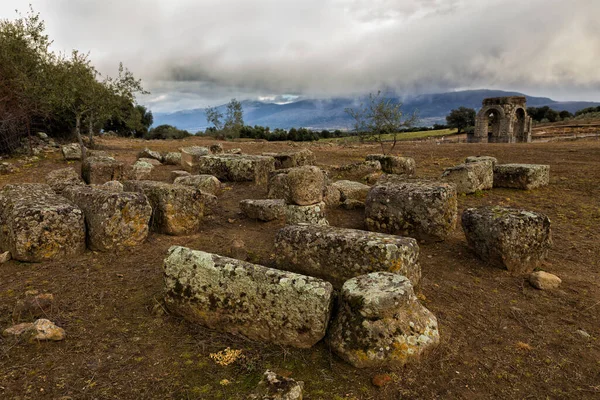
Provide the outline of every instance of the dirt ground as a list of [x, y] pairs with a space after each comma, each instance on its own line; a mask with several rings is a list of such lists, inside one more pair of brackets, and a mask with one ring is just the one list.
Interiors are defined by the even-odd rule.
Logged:
[[[239, 199], [265, 197], [266, 189], [249, 184], [228, 184], [216, 208], [197, 235], [179, 237], [151, 234], [145, 244], [120, 254], [86, 252], [83, 256], [63, 261], [30, 264], [11, 261], [0, 266], [0, 329], [12, 326], [12, 310], [28, 289], [55, 294], [57, 306], [46, 316], [67, 331], [66, 341], [25, 345], [10, 338], [0, 338], [0, 399], [246, 399], [267, 368], [305, 382], [305, 399], [569, 399], [600, 398], [600, 156], [600, 140], [581, 141], [526, 144], [439, 144], [435, 141], [400, 143], [396, 153], [416, 158], [419, 176], [433, 177], [470, 155], [492, 155], [501, 162], [542, 163], [552, 165], [550, 186], [530, 191], [496, 189], [477, 195], [459, 197], [459, 214], [467, 207], [494, 204], [508, 205], [546, 213], [552, 220], [554, 246], [542, 268], [558, 275], [564, 280], [558, 291], [533, 290], [523, 276], [515, 276], [481, 262], [467, 247], [460, 225], [445, 243], [421, 243], [422, 282], [418, 290], [422, 302], [438, 317], [442, 343], [426, 360], [397, 370], [357, 370], [339, 360], [322, 341], [312, 349], [300, 350], [264, 344], [207, 330], [161, 311], [162, 263], [168, 247], [175, 244], [229, 256], [233, 239], [245, 241], [252, 262], [273, 266], [273, 239], [282, 222], [261, 223], [243, 218], [238, 212]], [[132, 164], [139, 149], [174, 150], [186, 145], [214, 143], [197, 137], [179, 141], [147, 141], [115, 138], [100, 140], [99, 147]], [[318, 164], [325, 167], [359, 161], [367, 154], [379, 151], [375, 145], [347, 147], [319, 144], [302, 144], [315, 152]], [[17, 173], [0, 177], [0, 185], [17, 182], [43, 182], [48, 171], [69, 165], [56, 154], [51, 154], [38, 162], [26, 165]], [[363, 229], [363, 210], [329, 210], [330, 224]], [[295, 149], [288, 143], [244, 143], [222, 142], [226, 149], [238, 147], [251, 154]], [[208, 355], [226, 348], [241, 349], [246, 358], [226, 367], [217, 365]], [[394, 382], [380, 389], [372, 385], [371, 378], [377, 373], [389, 373]], [[173, 166], [159, 166], [154, 179], [166, 181]], [[583, 330], [591, 336], [585, 338], [576, 331]]]

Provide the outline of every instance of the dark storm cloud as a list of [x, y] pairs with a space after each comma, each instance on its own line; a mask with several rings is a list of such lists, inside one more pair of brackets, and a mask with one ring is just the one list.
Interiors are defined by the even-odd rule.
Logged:
[[[197, 107], [223, 102], [230, 98], [269, 98], [284, 94], [320, 97], [357, 94], [390, 87], [404, 94], [468, 88], [495, 88], [527, 91], [532, 94], [553, 95], [564, 98], [600, 98], [600, 33], [595, 18], [600, 12], [600, 2], [593, 0], [517, 0], [311, 0], [295, 1], [273, 0], [179, 0], [175, 1], [141, 0], [98, 1], [84, 0], [39, 0], [33, 4], [47, 20], [49, 31], [59, 49], [90, 49], [92, 57], [101, 70], [112, 73], [121, 60], [142, 79], [153, 94], [143, 100], [157, 110]], [[25, 1], [4, 0], [0, 12], [6, 16], [5, 9], [26, 8]]]

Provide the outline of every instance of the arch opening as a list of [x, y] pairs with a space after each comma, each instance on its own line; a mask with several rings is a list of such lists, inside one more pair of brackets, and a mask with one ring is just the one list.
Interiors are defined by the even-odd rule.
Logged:
[[523, 108], [518, 108], [515, 113], [515, 116], [513, 122], [513, 135], [517, 143], [518, 142], [526, 142], [525, 131], [525, 122], [526, 116], [525, 112]]

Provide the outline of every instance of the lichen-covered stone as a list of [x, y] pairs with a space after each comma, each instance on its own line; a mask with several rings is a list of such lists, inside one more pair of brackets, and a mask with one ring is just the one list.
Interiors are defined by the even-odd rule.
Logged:
[[326, 206], [324, 202], [321, 202], [316, 204], [307, 206], [289, 205], [286, 206], [286, 224], [290, 225], [304, 223], [322, 225], [330, 225], [326, 217]]
[[415, 239], [392, 235], [337, 227], [313, 225], [290, 225], [283, 228], [277, 233], [275, 241], [275, 250], [277, 265], [282, 269], [317, 277], [331, 282], [335, 288], [341, 288], [345, 281], [354, 277], [377, 271], [387, 271], [407, 276], [415, 286], [420, 282], [421, 270], [418, 263], [419, 247]]
[[54, 170], [47, 174], [46, 178], [46, 182], [57, 194], [61, 194], [66, 187], [71, 186], [85, 186], [85, 183], [78, 173], [72, 168], [61, 168], [63, 169]]
[[39, 262], [48, 260], [59, 259], [83, 253], [85, 249], [85, 227], [83, 211], [63, 197], [56, 194], [47, 184], [25, 184], [13, 185], [9, 184], [0, 189], [0, 249], [11, 253], [13, 259], [29, 262]]
[[119, 193], [124, 191], [124, 188], [122, 183], [118, 181], [109, 181], [101, 185], [97, 186], [97, 188], [104, 190], [106, 190]]
[[76, 143], [72, 143], [65, 145], [61, 146], [61, 151], [63, 156], [65, 160], [70, 161], [74, 161], [81, 160], [82, 158], [82, 153], [80, 145]]
[[125, 192], [116, 192], [88, 187], [81, 187], [73, 186], [66, 189], [63, 195], [83, 210], [86, 222], [88, 242], [90, 249], [98, 251], [111, 251], [139, 245], [144, 242], [148, 234], [150, 220], [152, 213], [152, 209], [145, 195], [141, 193]]
[[252, 181], [258, 184], [267, 184], [269, 173], [275, 169], [274, 165], [275, 161], [272, 157], [249, 155], [221, 154], [219, 155], [212, 155], [199, 157], [192, 168], [183, 168], [193, 173], [213, 175], [222, 181], [231, 181], [235, 182]]
[[290, 168], [278, 171], [270, 176], [268, 188], [268, 198], [283, 199], [289, 204], [304, 205], [310, 205], [318, 203], [323, 200], [323, 193], [326, 181], [324, 172], [316, 166], [304, 166], [302, 167]]
[[365, 204], [365, 223], [369, 230], [433, 240], [445, 240], [455, 227], [457, 219], [457, 195], [455, 185], [448, 183], [429, 181], [397, 181], [391, 180], [386, 183], [378, 184], [369, 191]]
[[28, 341], [31, 343], [38, 341], [62, 341], [66, 336], [64, 329], [57, 326], [49, 320], [45, 319], [39, 319], [32, 323], [24, 323], [14, 326], [3, 331], [3, 336], [15, 336]]
[[328, 337], [331, 348], [337, 355], [357, 368], [401, 367], [409, 362], [418, 360], [425, 354], [439, 344], [440, 339], [436, 317], [418, 301], [410, 281], [404, 276], [387, 272], [376, 272], [348, 280], [342, 287], [338, 313], [332, 322]]
[[333, 185], [329, 184], [324, 188], [323, 201], [326, 205], [332, 207], [336, 207], [340, 205], [341, 201], [341, 194], [340, 190]]
[[414, 159], [409, 157], [404, 157], [380, 154], [370, 154], [372, 155], [367, 155], [366, 160], [369, 161], [379, 161], [382, 169], [385, 173], [409, 176], [414, 176], [416, 172], [416, 164]]
[[215, 143], [210, 146], [209, 149], [212, 154], [219, 154], [223, 153], [223, 146], [219, 143]]
[[86, 154], [87, 157], [111, 157], [113, 156], [103, 150], [101, 150], [87, 149]]
[[190, 175], [181, 177], [175, 179], [174, 183], [181, 185], [191, 186], [210, 194], [214, 195], [218, 195], [221, 191], [221, 183], [215, 176], [211, 175]]
[[304, 382], [281, 376], [272, 371], [268, 370], [263, 374], [263, 378], [259, 383], [254, 392], [250, 395], [249, 399], [254, 400], [303, 400], [303, 392]]
[[492, 189], [494, 177], [493, 166], [491, 161], [482, 161], [476, 162], [462, 164], [446, 169], [440, 178], [444, 181], [454, 183], [458, 194], [470, 194], [479, 191]]
[[494, 187], [505, 188], [512, 188], [528, 190], [548, 185], [549, 183], [550, 165], [528, 164], [499, 164], [494, 167]]
[[102, 184], [109, 181], [116, 180], [121, 180], [123, 176], [123, 163], [118, 161], [112, 157], [108, 157], [87, 157], [82, 166], [82, 176], [85, 182], [89, 184]]
[[338, 174], [350, 175], [356, 178], [363, 177], [374, 173], [378, 173], [382, 171], [382, 167], [380, 162], [376, 160], [371, 161], [367, 161], [348, 164], [340, 166], [333, 167], [331, 170], [333, 173]]
[[263, 155], [268, 156], [272, 156], [275, 160], [275, 169], [284, 169], [298, 167], [307, 165], [308, 166], [314, 165], [316, 161], [315, 155], [308, 149], [301, 149], [301, 150], [289, 152], [279, 153], [263, 153]]
[[259, 199], [261, 200], [246, 199], [239, 202], [240, 209], [248, 218], [261, 220], [264, 221], [270, 221], [279, 219], [285, 216], [286, 206], [285, 200], [281, 199]]
[[529, 211], [497, 206], [488, 206], [477, 208], [471, 208], [464, 211], [462, 217], [462, 225], [468, 244], [481, 259], [491, 264], [505, 268], [514, 273], [519, 273], [533, 270], [547, 255], [548, 251], [552, 244], [550, 221], [548, 217], [543, 214]]
[[161, 161], [151, 158], [143, 157], [139, 157], [141, 158], [138, 158], [137, 162], [144, 162], [152, 165], [156, 167], [162, 165]]
[[209, 148], [198, 146], [192, 146], [190, 147], [181, 148], [181, 165], [183, 169], [190, 172], [194, 172], [194, 168], [197, 162], [200, 158], [210, 154]]
[[498, 163], [497, 158], [489, 156], [470, 156], [465, 159], [465, 163], [473, 163], [485, 161], [490, 162], [492, 163], [492, 167], [495, 167], [497, 163]]
[[177, 178], [182, 177], [189, 176], [191, 175], [189, 172], [181, 170], [170, 171], [170, 178], [171, 182], [174, 182]]
[[126, 181], [124, 185], [125, 192], [136, 192], [145, 194], [149, 201], [152, 207], [151, 227], [157, 232], [172, 235], [185, 235], [194, 233], [198, 231], [202, 223], [206, 203], [212, 202], [212, 195], [206, 194], [195, 188], [188, 186], [171, 184], [163, 182], [151, 181]]
[[135, 180], [148, 180], [150, 177], [154, 168], [152, 164], [147, 162], [138, 160], [132, 165], [130, 173], [130, 179]]
[[360, 202], [364, 204], [368, 193], [371, 188], [367, 185], [357, 182], [347, 180], [335, 181], [334, 183], [330, 185], [339, 190], [340, 194], [340, 201], [344, 202], [348, 200], [354, 200]]
[[163, 155], [163, 163], [167, 165], [181, 165], [181, 161], [182, 157], [180, 152], [168, 152]]
[[152, 159], [156, 160], [161, 163], [163, 159], [162, 155], [157, 151], [150, 150], [149, 148], [145, 148], [144, 150], [139, 153], [138, 157], [141, 158], [145, 158]]
[[269, 268], [234, 259], [181, 247], [175, 246], [170, 248], [164, 263], [164, 271], [166, 291], [165, 302], [170, 310], [190, 321], [220, 331], [246, 336], [250, 339], [303, 348], [311, 347], [324, 337], [330, 317], [333, 294], [333, 289], [330, 283], [315, 278]]
[[225, 151], [226, 154], [238, 155], [242, 155], [243, 153], [241, 148], [233, 148]]

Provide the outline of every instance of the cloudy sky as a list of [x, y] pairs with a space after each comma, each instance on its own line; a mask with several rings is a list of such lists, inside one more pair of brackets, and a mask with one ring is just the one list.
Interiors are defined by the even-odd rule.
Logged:
[[466, 89], [489, 88], [520, 91], [533, 95], [548, 96], [558, 100], [600, 100], [600, 0], [226, 0], [0, 0], [0, 18], [14, 18], [16, 9], [26, 11], [29, 3], [42, 14], [56, 50], [67, 51], [74, 49], [87, 51], [102, 73], [113, 74], [120, 60], [140, 78], [152, 94], [139, 100], [156, 111], [169, 111], [221, 104], [233, 97], [240, 99], [280, 99], [282, 95], [323, 98], [368, 93], [383, 88], [393, 89], [402, 95]]

